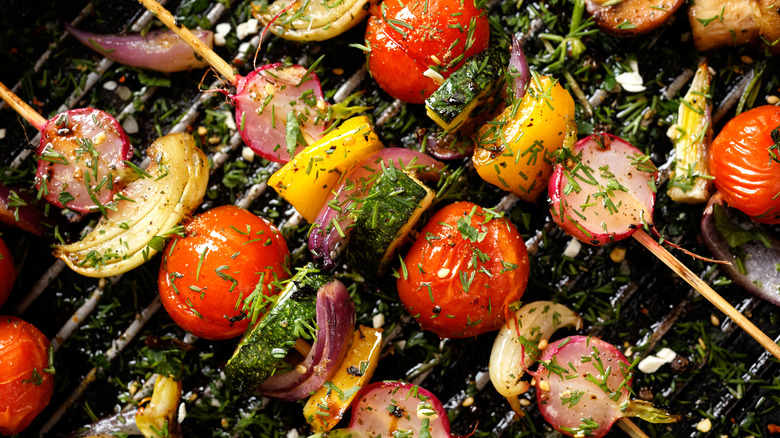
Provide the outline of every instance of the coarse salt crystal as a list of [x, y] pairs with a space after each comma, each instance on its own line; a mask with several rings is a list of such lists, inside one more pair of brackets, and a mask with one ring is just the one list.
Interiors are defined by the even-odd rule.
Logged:
[[6, 136], [6, 132], [7, 132], [5, 128], [0, 128], [0, 139], [4, 139]]
[[236, 33], [239, 40], [243, 40], [247, 35], [254, 34], [258, 32], [258, 20], [253, 18], [243, 23], [239, 24], [236, 28]]
[[582, 247], [582, 243], [578, 240], [576, 238], [572, 238], [563, 252], [564, 257], [575, 258], [580, 251]]
[[220, 23], [215, 26], [215, 34], [218, 35], [225, 36], [229, 33], [232, 28], [231, 24], [229, 23]]
[[646, 374], [651, 374], [657, 371], [660, 367], [673, 361], [677, 355], [674, 351], [668, 348], [663, 348], [654, 355], [649, 355], [640, 361], [637, 367], [639, 370]]
[[643, 77], [639, 74], [637, 62], [632, 60], [629, 64], [631, 68], [631, 71], [618, 74], [615, 78], [624, 90], [630, 92], [637, 93], [645, 90], [646, 88], [643, 84]]
[[115, 91], [118, 86], [117, 82], [116, 82], [112, 80], [104, 83], [103, 86], [104, 89], [110, 91]]
[[385, 323], [385, 315], [382, 313], [381, 313], [374, 315], [372, 318], [372, 324], [374, 328], [381, 328]]
[[128, 87], [124, 86], [118, 86], [115, 91], [115, 92], [120, 99], [125, 101], [130, 99], [131, 95], [132, 97], [132, 92]]
[[249, 162], [253, 162], [255, 155], [254, 151], [250, 148], [246, 146], [245, 145], [242, 149], [242, 157], [245, 161]]
[[139, 130], [139, 126], [137, 121], [132, 115], [128, 115], [122, 123], [123, 128], [127, 134], [136, 134]]
[[217, 46], [224, 46], [226, 43], [226, 39], [224, 35], [215, 34], [214, 37], [214, 44]]

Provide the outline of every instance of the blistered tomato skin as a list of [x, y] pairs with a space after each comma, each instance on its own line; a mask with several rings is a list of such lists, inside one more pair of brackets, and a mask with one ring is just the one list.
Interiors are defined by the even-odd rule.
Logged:
[[393, 97], [409, 103], [422, 104], [438, 87], [438, 83], [422, 74], [433, 65], [445, 79], [468, 58], [484, 50], [488, 46], [489, 28], [487, 16], [484, 11], [476, 7], [473, 0], [429, 0], [424, 2], [386, 2], [371, 12], [366, 33], [366, 44], [369, 49], [368, 60], [369, 71], [380, 87]]
[[16, 279], [17, 275], [13, 259], [10, 250], [3, 240], [0, 238], [0, 306], [2, 306], [7, 300], [10, 294]]
[[261, 280], [264, 295], [271, 295], [277, 292], [272, 283], [289, 277], [288, 263], [289, 253], [285, 240], [272, 223], [238, 207], [227, 205], [212, 209], [195, 217], [184, 225], [186, 236], [173, 239], [165, 249], [158, 277], [158, 285], [162, 302], [172, 319], [181, 327], [200, 337], [213, 340], [228, 339], [242, 334], [247, 328], [249, 321], [242, 302], [253, 292]]
[[0, 432], [4, 435], [13, 435], [22, 432], [48, 404], [54, 389], [54, 379], [49, 370], [49, 341], [36, 327], [18, 318], [10, 316], [0, 316]]
[[405, 258], [397, 282], [399, 295], [405, 307], [424, 329], [433, 331], [443, 338], [464, 338], [495, 330], [504, 323], [510, 305], [520, 299], [528, 282], [529, 264], [526, 246], [513, 224], [505, 218], [498, 218], [471, 202], [459, 202], [445, 207], [437, 212], [421, 231]]
[[727, 203], [748, 215], [757, 222], [772, 224], [780, 224], [780, 148], [772, 138], [772, 131], [780, 127], [780, 107], [766, 105], [741, 113], [728, 122], [711, 144], [709, 164], [717, 188]]

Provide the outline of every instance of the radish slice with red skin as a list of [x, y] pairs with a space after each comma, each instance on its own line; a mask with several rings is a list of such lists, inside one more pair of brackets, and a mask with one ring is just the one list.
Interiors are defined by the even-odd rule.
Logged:
[[[206, 60], [196, 55], [192, 48], [172, 31], [152, 31], [145, 35], [138, 34], [124, 35], [106, 35], [90, 33], [77, 29], [68, 23], [64, 23], [66, 30], [84, 45], [106, 57], [124, 65], [154, 70], [162, 72], [173, 72], [184, 71], [207, 66]], [[192, 33], [209, 48], [213, 47], [214, 32], [201, 30]]]
[[382, 170], [382, 162], [386, 168], [391, 166], [413, 172], [423, 179], [437, 180], [444, 165], [440, 162], [423, 153], [403, 148], [387, 148], [379, 151], [365, 159], [343, 178], [343, 181], [337, 190], [333, 191], [323, 206], [309, 235], [309, 247], [315, 262], [325, 269], [332, 269], [336, 267], [334, 255], [337, 245], [347, 239], [355, 218], [351, 213], [360, 208], [363, 196], [370, 190], [376, 180], [375, 175]]
[[554, 220], [564, 231], [582, 241], [594, 245], [600, 245], [627, 238], [643, 225], [652, 226], [652, 217], [655, 198], [655, 183], [658, 173], [657, 167], [642, 152], [618, 137], [608, 134], [595, 134], [580, 140], [570, 152], [565, 149], [555, 166], [549, 184], [549, 195], [551, 202], [551, 213]]
[[572, 436], [585, 436], [597, 438], [604, 436], [619, 418], [636, 416], [655, 423], [668, 423], [677, 421], [680, 417], [672, 415], [645, 402], [629, 399], [633, 375], [630, 363], [616, 347], [600, 339], [587, 336], [571, 336], [555, 342], [551, 342], [540, 359], [540, 366], [533, 374], [536, 381], [538, 407], [546, 421], [561, 433]]
[[129, 169], [124, 162], [132, 157], [131, 145], [126, 134], [117, 121], [110, 115], [100, 110], [89, 108], [80, 108], [61, 113], [47, 121], [42, 128], [40, 143], [37, 152], [39, 158], [35, 185], [48, 201], [57, 206], [84, 213], [104, 211], [103, 205], [112, 201], [114, 195], [122, 186]]
[[[286, 66], [280, 63], [261, 66], [244, 77], [238, 76], [236, 84], [236, 94], [229, 97], [235, 107], [236, 124], [243, 140], [257, 155], [275, 162], [286, 163], [295, 154], [320, 137], [327, 125], [320, 117], [322, 110], [327, 108], [319, 80], [316, 74], [299, 65]], [[306, 141], [302, 144], [299, 140], [293, 151], [288, 149], [288, 134], [296, 131], [287, 125], [291, 113], [296, 119], [301, 133]]]
[[405, 431], [412, 432], [410, 436], [418, 437], [423, 436], [420, 431], [427, 429], [430, 438], [451, 438], [450, 425], [446, 412], [441, 403], [434, 394], [423, 388], [409, 383], [397, 382], [376, 382], [363, 388], [356, 398], [352, 410], [352, 415], [348, 432], [370, 437], [389, 437], [396, 436], [396, 432]]

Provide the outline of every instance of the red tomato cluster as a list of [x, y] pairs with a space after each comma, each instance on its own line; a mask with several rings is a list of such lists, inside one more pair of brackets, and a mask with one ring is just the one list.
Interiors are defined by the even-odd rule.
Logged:
[[17, 274], [15, 268], [12, 256], [10, 250], [2, 239], [0, 239], [0, 307], [7, 301], [16, 279]]
[[0, 316], [0, 433], [7, 435], [17, 434], [26, 428], [32, 421], [48, 404], [54, 389], [53, 377], [49, 371], [49, 341], [39, 330], [32, 325], [18, 318], [9, 316]]
[[176, 323], [183, 328], [200, 337], [213, 340], [226, 339], [241, 335], [250, 323], [242, 302], [259, 287], [260, 292], [267, 296], [276, 293], [272, 283], [289, 277], [287, 264], [289, 253], [286, 242], [277, 229], [270, 222], [238, 207], [227, 205], [212, 209], [195, 217], [184, 225], [186, 236], [173, 239], [165, 250], [158, 277], [158, 285], [163, 305]]
[[527, 285], [530, 267], [526, 246], [514, 225], [505, 218], [499, 218], [471, 202], [459, 202], [440, 209], [424, 227], [406, 256], [397, 284], [399, 295], [408, 311], [417, 319], [423, 329], [434, 331], [441, 337], [469, 337], [497, 329], [504, 323], [509, 306], [520, 299]]
[[416, 2], [385, 2], [370, 16], [366, 33], [366, 44], [370, 50], [368, 57], [368, 68], [380, 87], [393, 97], [409, 103], [422, 103], [438, 88], [438, 84], [424, 73], [432, 67], [446, 78], [463, 64], [464, 60], [482, 51], [487, 47], [489, 38], [489, 24], [485, 11], [477, 8], [472, 0], [459, 1], [447, 0], [428, 0]]
[[740, 114], [735, 117], [726, 124], [710, 146], [709, 164], [716, 186], [726, 202], [750, 216], [757, 222], [772, 224], [780, 224], [780, 146], [779, 141], [772, 138], [772, 131], [777, 130], [776, 136], [780, 139], [780, 107], [765, 105]]

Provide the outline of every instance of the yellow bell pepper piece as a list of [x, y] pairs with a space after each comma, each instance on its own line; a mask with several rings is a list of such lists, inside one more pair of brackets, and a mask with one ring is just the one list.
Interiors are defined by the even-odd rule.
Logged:
[[370, 381], [378, 363], [381, 350], [382, 330], [370, 328], [361, 325], [354, 333], [350, 349], [332, 377], [328, 382], [309, 398], [304, 408], [304, 416], [315, 432], [326, 432], [332, 429], [341, 419], [360, 389]]
[[278, 192], [280, 196], [286, 200], [311, 224], [315, 221], [331, 190], [335, 188], [341, 175], [349, 170], [357, 163], [383, 148], [382, 144], [367, 117], [358, 115], [345, 121], [337, 128], [303, 150], [270, 177], [268, 185]]
[[508, 106], [496, 119], [484, 125], [479, 131], [476, 148], [472, 158], [476, 170], [484, 180], [516, 195], [525, 201], [534, 202], [545, 189], [550, 176], [555, 158], [555, 151], [561, 148], [565, 142], [574, 142], [576, 138], [576, 125], [574, 119], [574, 102], [570, 94], [553, 77], [534, 75], [528, 86], [527, 93], [520, 101]]

